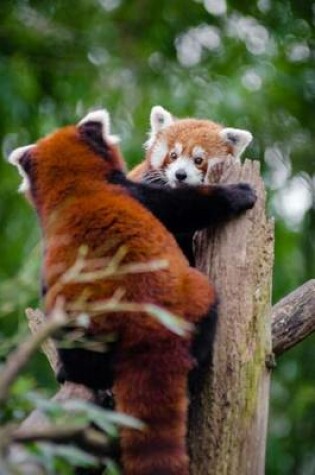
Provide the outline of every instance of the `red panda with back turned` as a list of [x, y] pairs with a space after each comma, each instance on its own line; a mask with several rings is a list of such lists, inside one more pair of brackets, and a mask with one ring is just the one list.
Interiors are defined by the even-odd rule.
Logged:
[[[95, 388], [106, 388], [112, 385], [117, 410], [137, 417], [146, 424], [144, 432], [125, 428], [121, 430], [121, 446], [123, 470], [124, 475], [189, 475], [189, 463], [185, 444], [188, 397], [187, 392], [187, 380], [196, 360], [202, 361], [211, 349], [215, 324], [215, 291], [205, 276], [189, 266], [172, 236], [162, 223], [172, 230], [195, 229], [208, 225], [210, 215], [215, 224], [254, 206], [255, 194], [248, 185], [202, 186], [184, 189], [171, 189], [129, 182], [124, 173], [125, 167], [114, 136], [110, 135], [109, 117], [106, 111], [96, 111], [89, 114], [76, 126], [67, 126], [30, 146], [13, 151], [8, 161], [17, 166], [23, 178], [22, 188], [30, 197], [39, 217], [44, 242], [43, 274], [46, 287], [44, 302], [47, 316], [54, 310], [58, 296], [63, 298], [66, 309], [85, 295], [90, 303], [112, 298], [117, 289], [124, 288], [124, 300], [135, 303], [151, 303], [170, 311], [193, 325], [202, 325], [203, 332], [180, 337], [143, 313], [106, 312], [90, 319], [87, 335], [91, 338], [114, 333], [118, 337], [111, 354], [101, 354], [85, 349], [64, 349], [59, 351], [67, 379]], [[82, 244], [88, 247], [88, 259], [110, 259], [124, 245], [128, 251], [122, 263], [146, 263], [156, 259], [168, 261], [168, 267], [162, 270], [135, 275], [125, 274], [117, 278], [105, 278], [91, 283], [69, 282], [59, 286], [62, 276], [75, 262]], [[191, 211], [191, 219], [187, 221], [187, 209]], [[71, 310], [71, 318], [81, 312]]]

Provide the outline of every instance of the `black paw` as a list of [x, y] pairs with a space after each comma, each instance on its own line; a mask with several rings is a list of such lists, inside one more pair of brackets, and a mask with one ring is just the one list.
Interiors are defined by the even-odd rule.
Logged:
[[226, 195], [232, 214], [238, 214], [249, 209], [253, 208], [254, 205], [257, 199], [257, 195], [253, 189], [249, 184], [245, 183], [240, 183], [238, 184], [228, 185], [225, 187]]

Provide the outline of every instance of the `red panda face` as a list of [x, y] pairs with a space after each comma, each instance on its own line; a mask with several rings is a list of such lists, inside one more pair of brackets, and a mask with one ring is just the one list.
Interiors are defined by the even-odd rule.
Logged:
[[168, 185], [175, 187], [182, 184], [195, 185], [203, 183], [207, 174], [211, 174], [212, 168], [216, 167], [227, 159], [233, 159], [237, 160], [250, 142], [253, 136], [247, 131], [238, 129], [224, 128], [219, 124], [206, 120], [188, 119], [174, 120], [170, 113], [159, 106], [155, 106], [151, 113], [151, 131], [149, 140], [146, 144], [147, 152], [147, 158], [150, 163], [150, 168], [163, 174], [163, 178]]
[[125, 166], [121, 156], [116, 145], [119, 140], [116, 136], [110, 135], [109, 115], [104, 109], [90, 113], [80, 121], [77, 126], [70, 126], [62, 128], [34, 144], [14, 150], [9, 157], [9, 162], [17, 167], [23, 181], [19, 188], [33, 202], [37, 196], [51, 189], [65, 188], [72, 189], [80, 176], [85, 180], [99, 178], [103, 182], [111, 171], [118, 170], [123, 170]]

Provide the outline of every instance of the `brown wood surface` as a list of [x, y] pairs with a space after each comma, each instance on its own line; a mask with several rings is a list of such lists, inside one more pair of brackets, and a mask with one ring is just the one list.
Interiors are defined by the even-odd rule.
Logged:
[[272, 341], [274, 354], [278, 356], [302, 340], [315, 331], [315, 279], [312, 279], [279, 301], [272, 309]]
[[222, 183], [249, 182], [256, 189], [258, 199], [254, 209], [218, 229], [200, 233], [196, 241], [196, 248], [198, 267], [209, 276], [214, 283], [220, 300], [219, 311], [219, 321], [214, 350], [213, 364], [205, 378], [202, 389], [191, 403], [191, 412], [189, 424], [189, 445], [191, 457], [191, 475], [263, 475], [265, 464], [265, 450], [268, 415], [270, 373], [265, 366], [265, 359], [271, 352], [270, 295], [271, 288], [273, 257], [273, 223], [265, 217], [265, 190], [259, 171], [259, 163], [246, 160], [244, 165], [234, 165], [226, 168], [221, 179]]

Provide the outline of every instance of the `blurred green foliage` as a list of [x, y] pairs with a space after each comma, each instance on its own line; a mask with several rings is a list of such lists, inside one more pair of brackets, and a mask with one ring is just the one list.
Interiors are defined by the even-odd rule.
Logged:
[[[105, 106], [112, 113], [114, 133], [121, 134], [123, 150], [130, 166], [142, 159], [141, 145], [146, 137], [150, 108], [159, 103], [181, 118], [187, 115], [216, 120], [228, 126], [249, 128], [256, 138], [248, 152], [249, 158], [260, 158], [269, 194], [269, 207], [276, 220], [276, 237], [273, 293], [275, 301], [315, 275], [314, 151], [315, 147], [314, 99], [315, 95], [314, 40], [315, 4], [306, 0], [260, 0], [251, 2], [216, 0], [183, 0], [179, 2], [140, 0], [69, 0], [65, 2], [58, 0], [2, 0], [0, 26], [0, 133], [3, 158], [16, 146], [30, 143], [58, 126], [78, 120], [90, 107]], [[0, 357], [24, 335], [25, 327], [23, 311], [26, 305], [37, 304], [37, 286], [41, 251], [38, 244], [40, 237], [35, 215], [29, 206], [16, 192], [19, 180], [16, 171], [0, 160], [0, 216], [1, 224], [0, 255], [0, 324]], [[313, 336], [280, 359], [273, 377], [267, 473], [271, 475], [315, 473], [315, 382]], [[31, 363], [26, 378], [36, 377], [39, 384], [54, 386], [43, 358], [37, 357]]]

